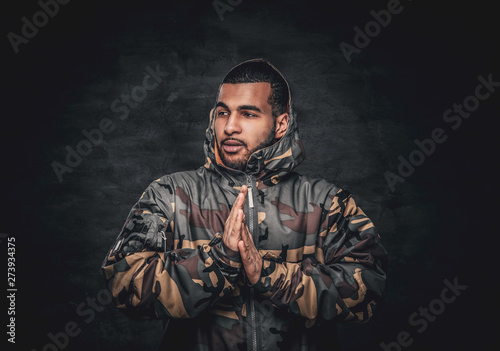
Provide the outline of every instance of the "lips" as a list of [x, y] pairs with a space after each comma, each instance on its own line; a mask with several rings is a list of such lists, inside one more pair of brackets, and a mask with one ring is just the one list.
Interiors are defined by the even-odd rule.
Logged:
[[225, 152], [230, 153], [236, 153], [238, 152], [245, 147], [244, 143], [240, 141], [232, 139], [228, 140], [223, 141], [222, 146]]

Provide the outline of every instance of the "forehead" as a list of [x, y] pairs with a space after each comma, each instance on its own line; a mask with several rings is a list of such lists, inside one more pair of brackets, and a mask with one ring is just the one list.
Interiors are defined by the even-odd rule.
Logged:
[[230, 108], [236, 108], [243, 105], [253, 105], [259, 107], [259, 108], [271, 111], [271, 107], [269, 104], [268, 99], [271, 92], [271, 87], [270, 83], [264, 82], [260, 82], [258, 83], [222, 84], [218, 98], [218, 102], [223, 102]]

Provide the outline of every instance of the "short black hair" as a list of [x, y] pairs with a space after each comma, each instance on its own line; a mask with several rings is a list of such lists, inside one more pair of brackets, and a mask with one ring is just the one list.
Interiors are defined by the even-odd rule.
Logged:
[[287, 83], [279, 71], [268, 61], [264, 59], [255, 59], [253, 60], [246, 61], [234, 67], [225, 77], [222, 82], [222, 84], [256, 83], [263, 82], [270, 83], [271, 87], [271, 92], [268, 101], [272, 108], [272, 114], [275, 119], [280, 115], [288, 112], [289, 92]]

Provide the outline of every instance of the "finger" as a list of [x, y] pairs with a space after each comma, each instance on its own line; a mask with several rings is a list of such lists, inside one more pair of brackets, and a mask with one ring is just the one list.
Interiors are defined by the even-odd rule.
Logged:
[[240, 192], [237, 197], [234, 204], [233, 203], [233, 208], [240, 209], [238, 208], [244, 209], [244, 206], [246, 197], [248, 190], [247, 186], [245, 185], [244, 184], [241, 188]]
[[244, 236], [248, 237], [249, 241], [252, 245], [253, 246], [255, 246], [254, 243], [253, 237], [250, 233], [248, 228], [245, 223], [244, 229], [243, 227], [243, 231], [247, 234]]
[[235, 219], [234, 228], [234, 234], [241, 237], [241, 233], [243, 221], [243, 209], [242, 211], [241, 209], [237, 211], [237, 214]]
[[236, 198], [234, 203], [233, 204], [232, 211], [236, 211], [239, 209], [244, 207], [245, 200], [246, 196], [246, 194], [243, 190], [243, 186], [242, 188], [240, 191], [240, 192]]
[[256, 246], [255, 246], [253, 237], [249, 231], [248, 227], [245, 225], [243, 229], [246, 235], [244, 236], [246, 237], [248, 241], [248, 245], [256, 250]]
[[239, 209], [244, 209], [244, 205], [247, 191], [247, 189], [245, 185], [243, 185], [241, 190], [232, 206], [231, 210], [228, 217], [226, 221], [226, 227], [230, 225], [230, 222], [234, 222], [235, 221], [237, 217], [237, 213]]
[[241, 229], [242, 231], [247, 230], [246, 219], [245, 215], [243, 211], [244, 210], [241, 210], [242, 214], [240, 221], [241, 221], [242, 225]]
[[[225, 224], [223, 240], [226, 245], [236, 245], [236, 246], [232, 248], [237, 250], [237, 241], [241, 238], [242, 225], [244, 225], [244, 222], [242, 218], [243, 210], [239, 210], [237, 211], [231, 211], [232, 216], [227, 219]], [[231, 242], [235, 243], [236, 244], [231, 244]]]
[[237, 223], [235, 219], [236, 216], [231, 212], [230, 215], [226, 221], [224, 231], [226, 234], [227, 235], [231, 235], [233, 232], [236, 222]]
[[248, 238], [246, 234], [248, 233], [248, 229], [247, 225], [245, 221], [245, 212], [242, 211], [244, 210], [240, 210], [240, 216], [238, 217], [238, 221], [240, 225], [239, 228], [240, 232], [240, 236], [244, 241], [245, 245], [248, 245], [247, 240], [248, 242]]
[[246, 185], [242, 185], [240, 192], [241, 193], [243, 193], [246, 198], [246, 196], [248, 191], [248, 187]]
[[241, 237], [245, 246], [248, 247], [250, 247], [253, 242], [251, 244], [251, 237], [247, 227], [246, 224], [244, 225], [242, 225], [241, 232]]
[[238, 248], [240, 252], [240, 255], [243, 261], [245, 261], [244, 263], [245, 266], [245, 262], [247, 262], [249, 259], [248, 251], [245, 244], [243, 240], [240, 240], [238, 243]]
[[226, 221], [226, 227], [232, 226], [231, 223], [232, 222], [236, 221], [238, 216], [238, 210], [243, 210], [248, 189], [245, 185], [243, 185], [241, 190], [236, 199], [232, 207], [229, 215]]

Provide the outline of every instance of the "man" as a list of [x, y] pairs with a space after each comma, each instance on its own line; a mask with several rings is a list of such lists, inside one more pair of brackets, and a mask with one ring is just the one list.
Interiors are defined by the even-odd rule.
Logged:
[[172, 350], [329, 350], [337, 348], [336, 323], [342, 321], [368, 321], [384, 296], [386, 252], [372, 223], [354, 201], [349, 193], [324, 180], [302, 176], [292, 171], [304, 158], [287, 82], [274, 66], [264, 59], [245, 61], [231, 70], [221, 83], [215, 107], [211, 112], [204, 146], [207, 162], [201, 169], [163, 176], [151, 183], [132, 210], [122, 230], [103, 263], [103, 271], [117, 306], [132, 318], [160, 318], [167, 321], [161, 349]]

